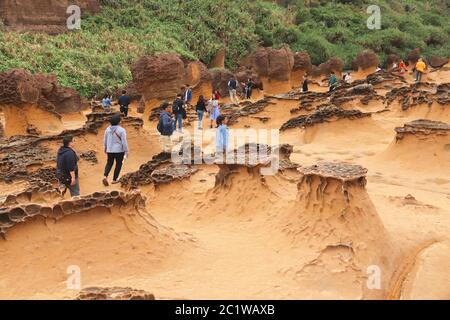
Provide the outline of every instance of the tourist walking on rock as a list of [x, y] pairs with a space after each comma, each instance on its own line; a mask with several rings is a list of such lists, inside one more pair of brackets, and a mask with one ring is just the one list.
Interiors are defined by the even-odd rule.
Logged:
[[216, 121], [219, 116], [220, 116], [220, 112], [219, 101], [215, 99], [214, 95], [211, 102], [211, 104], [212, 106], [210, 110], [210, 128], [213, 128], [213, 122]]
[[207, 111], [206, 107], [206, 103], [204, 98], [203, 95], [200, 95], [196, 105], [196, 110], [198, 117], [198, 129], [201, 130], [202, 130], [202, 124], [203, 118], [205, 111]]
[[338, 82], [337, 78], [334, 72], [332, 70], [331, 75], [329, 79], [329, 91], [331, 92], [335, 90], [337, 86]]
[[420, 83], [422, 79], [423, 74], [424, 74], [427, 67], [423, 59], [421, 57], [416, 64], [415, 68], [416, 72], [416, 83]]
[[157, 127], [158, 132], [161, 134], [160, 138], [163, 149], [163, 151], [167, 153], [171, 153], [172, 146], [171, 137], [173, 133], [175, 121], [173, 120], [172, 113], [172, 106], [168, 102], [164, 102], [161, 106], [162, 111], [160, 115], [159, 121]]
[[118, 103], [120, 107], [120, 112], [126, 117], [128, 116], [129, 106], [131, 103], [131, 99], [130, 97], [126, 95], [126, 90], [124, 90], [123, 89], [122, 94], [120, 98], [119, 96]]
[[308, 84], [308, 78], [306, 74], [304, 77], [304, 78], [302, 86], [302, 92], [305, 93], [309, 91]]
[[217, 122], [216, 120], [217, 125], [216, 138], [216, 154], [225, 154], [227, 151], [229, 143], [229, 130], [227, 126], [228, 120], [227, 116], [221, 115], [217, 117]]
[[182, 132], [182, 123], [184, 118], [186, 118], [186, 111], [184, 107], [184, 102], [182, 96], [182, 94], [178, 94], [176, 98], [173, 103], [173, 113], [175, 117], [174, 129], [175, 131], [178, 124], [178, 130], [181, 134]]
[[253, 90], [254, 84], [251, 79], [248, 79], [247, 83], [246, 84], [246, 99], [251, 99], [252, 94]]
[[110, 97], [106, 94], [105, 94], [103, 99], [102, 100], [102, 106], [106, 112], [110, 112], [111, 110], [112, 102]]
[[63, 196], [68, 189], [72, 197], [79, 196], [80, 194], [80, 189], [78, 175], [78, 161], [79, 159], [76, 153], [72, 148], [73, 136], [65, 136], [63, 139], [63, 146], [58, 150], [57, 157], [57, 176], [60, 183], [61, 190]]
[[401, 76], [402, 74], [402, 77], [407, 69], [407, 67], [404, 61], [405, 60], [400, 60], [399, 66], [398, 66], [400, 73]]
[[185, 104], [190, 105], [191, 105], [192, 100], [193, 96], [193, 94], [192, 90], [188, 84], [186, 85], [186, 89], [184, 93], [184, 100]]
[[126, 130], [120, 126], [121, 117], [118, 114], [113, 116], [110, 120], [111, 125], [105, 130], [104, 137], [104, 150], [107, 155], [107, 161], [104, 172], [103, 184], [107, 186], [109, 185], [108, 180], [108, 176], [113, 166], [114, 162], [116, 163], [115, 166], [113, 178], [113, 184], [118, 183], [118, 179], [122, 168], [123, 162], [128, 156], [128, 147], [126, 134]]
[[238, 83], [234, 76], [233, 75], [231, 79], [228, 83], [228, 86], [230, 98], [232, 104], [238, 104], [239, 102], [237, 96], [237, 91]]

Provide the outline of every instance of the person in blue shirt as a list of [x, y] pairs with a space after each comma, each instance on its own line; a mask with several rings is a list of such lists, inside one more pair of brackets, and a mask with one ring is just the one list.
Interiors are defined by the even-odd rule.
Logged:
[[107, 94], [105, 94], [103, 99], [102, 101], [102, 105], [105, 111], [111, 111], [112, 102], [110, 98]]
[[223, 115], [219, 115], [217, 119], [216, 120], [217, 125], [216, 138], [216, 152], [218, 155], [226, 153], [228, 148], [229, 142], [229, 130], [227, 126], [228, 121], [227, 117]]

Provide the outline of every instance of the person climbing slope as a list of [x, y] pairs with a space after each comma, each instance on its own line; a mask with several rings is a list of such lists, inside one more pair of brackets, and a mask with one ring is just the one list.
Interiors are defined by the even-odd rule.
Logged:
[[228, 82], [228, 86], [230, 98], [232, 104], [238, 104], [239, 102], [237, 96], [237, 89], [238, 83], [234, 76], [232, 76], [230, 81]]
[[104, 172], [103, 184], [107, 186], [109, 185], [108, 176], [113, 166], [114, 162], [116, 162], [113, 178], [113, 184], [118, 183], [118, 179], [120, 172], [122, 168], [123, 162], [128, 156], [128, 146], [127, 141], [126, 130], [119, 125], [121, 120], [120, 115], [116, 114], [110, 120], [110, 126], [105, 130], [104, 137], [104, 150], [107, 155], [107, 161]]

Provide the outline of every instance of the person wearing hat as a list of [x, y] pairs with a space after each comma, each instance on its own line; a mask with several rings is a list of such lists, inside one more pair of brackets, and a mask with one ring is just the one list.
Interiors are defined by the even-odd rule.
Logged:
[[126, 130], [120, 126], [121, 117], [118, 114], [111, 117], [110, 121], [111, 125], [105, 130], [104, 139], [104, 150], [107, 155], [107, 161], [104, 172], [103, 184], [109, 187], [108, 176], [113, 166], [114, 162], [116, 163], [114, 171], [113, 180], [113, 184], [118, 183], [118, 178], [120, 174], [122, 168], [123, 160], [127, 158], [129, 150], [128, 149]]

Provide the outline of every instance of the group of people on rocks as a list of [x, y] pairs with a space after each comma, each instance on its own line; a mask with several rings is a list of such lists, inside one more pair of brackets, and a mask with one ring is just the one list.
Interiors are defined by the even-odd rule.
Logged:
[[[416, 83], [421, 83], [423, 75], [427, 70], [427, 66], [423, 58], [419, 58], [417, 62], [414, 66], [413, 71]], [[404, 60], [400, 60], [398, 64], [394, 62], [390, 70], [391, 72], [398, 72], [403, 77], [408, 68]], [[337, 77], [335, 72], [331, 71], [329, 76], [328, 81], [329, 92], [335, 91], [340, 82]], [[302, 84], [302, 92], [309, 92], [309, 81], [308, 76], [309, 75], [305, 74]], [[348, 72], [343, 74], [342, 81], [344, 83], [351, 83], [352, 79], [350, 72]], [[383, 70], [380, 65], [376, 68], [376, 72], [379, 72]]]
[[[118, 104], [120, 108], [120, 113], [127, 118], [129, 110], [129, 106], [131, 103], [131, 99], [127, 94], [126, 90], [123, 90], [121, 95], [118, 99]], [[104, 111], [109, 112], [111, 112], [111, 109], [113, 104], [112, 100], [113, 100], [111, 95], [107, 94], [105, 94], [101, 102], [102, 108], [103, 106]], [[94, 96], [92, 100], [95, 104], [96, 97]]]

